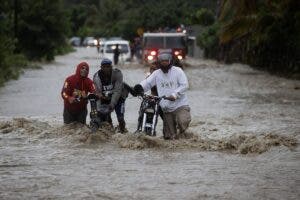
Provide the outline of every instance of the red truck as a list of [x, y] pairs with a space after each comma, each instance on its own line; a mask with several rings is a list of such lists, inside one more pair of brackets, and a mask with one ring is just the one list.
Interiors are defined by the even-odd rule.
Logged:
[[172, 54], [174, 58], [176, 58], [180, 60], [185, 59], [187, 52], [187, 35], [184, 33], [143, 33], [142, 49], [143, 60], [145, 63], [149, 63], [156, 60], [157, 58], [158, 53], [162, 53], [165, 52], [170, 53]]

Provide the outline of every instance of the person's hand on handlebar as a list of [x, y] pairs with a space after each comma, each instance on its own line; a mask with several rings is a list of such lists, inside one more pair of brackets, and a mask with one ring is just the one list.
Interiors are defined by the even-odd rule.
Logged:
[[87, 96], [88, 99], [96, 99], [94, 100], [102, 99], [102, 97], [103, 95], [97, 92], [93, 93], [91, 93], [88, 95]]
[[144, 90], [142, 86], [140, 84], [136, 84], [133, 89], [135, 93], [135, 96], [142, 96], [144, 94]]

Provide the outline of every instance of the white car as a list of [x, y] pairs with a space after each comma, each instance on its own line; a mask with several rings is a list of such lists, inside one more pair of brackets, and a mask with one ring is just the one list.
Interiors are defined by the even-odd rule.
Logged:
[[97, 40], [93, 37], [86, 37], [83, 42], [83, 46], [88, 46], [86, 47], [91, 46], [96, 46], [97, 44]]
[[115, 50], [117, 43], [119, 46], [120, 53], [119, 58], [119, 62], [122, 63], [127, 62], [125, 61], [130, 61], [131, 57], [131, 52], [130, 48], [129, 41], [125, 40], [108, 40], [110, 41], [105, 41], [103, 49], [103, 55], [102, 53], [103, 58], [107, 58], [113, 61], [114, 55], [114, 48]]

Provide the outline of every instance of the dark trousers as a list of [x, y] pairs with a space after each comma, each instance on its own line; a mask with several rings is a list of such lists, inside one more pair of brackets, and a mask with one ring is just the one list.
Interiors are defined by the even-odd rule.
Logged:
[[[114, 108], [117, 118], [118, 122], [121, 123], [119, 122], [124, 122], [125, 120], [124, 121], [125, 105], [125, 99], [122, 98], [121, 97]], [[99, 116], [101, 121], [106, 121], [110, 123], [111, 125], [112, 123], [111, 114], [105, 115], [103, 115], [98, 112], [98, 116]]]
[[67, 124], [74, 122], [78, 122], [84, 124], [86, 124], [87, 110], [88, 109], [85, 109], [79, 112], [76, 112], [76, 113], [68, 111], [65, 107], [64, 109], [63, 114], [64, 123]]
[[114, 65], [117, 65], [119, 61], [119, 55], [115, 56], [114, 57]]
[[124, 121], [125, 107], [125, 99], [121, 98], [120, 98], [115, 107], [115, 111], [118, 121], [118, 122], [123, 121]]

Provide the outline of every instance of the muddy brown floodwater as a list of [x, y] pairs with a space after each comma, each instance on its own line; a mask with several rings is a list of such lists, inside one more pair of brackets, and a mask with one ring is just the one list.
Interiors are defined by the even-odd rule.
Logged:
[[[264, 72], [254, 70], [245, 65], [238, 64], [226, 65], [207, 60], [187, 59], [188, 66], [185, 70], [191, 87], [187, 93], [191, 108], [192, 122], [185, 138], [173, 141], [164, 141], [161, 137], [162, 122], [158, 122], [158, 136], [154, 138], [133, 133], [136, 127], [138, 115], [137, 111], [141, 100], [130, 96], [126, 102], [126, 120], [129, 134], [123, 135], [104, 128], [90, 136], [88, 127], [75, 124], [63, 126], [62, 113], [63, 106], [60, 91], [65, 77], [75, 72], [75, 66], [84, 59], [91, 65], [90, 78], [98, 70], [100, 60], [95, 48], [78, 48], [76, 52], [63, 56], [57, 56], [55, 62], [43, 65], [41, 70], [26, 70], [19, 80], [9, 82], [0, 89], [0, 199], [138, 199], [187, 199], [191, 200], [206, 199], [300, 199], [300, 149], [298, 144], [300, 137], [300, 82], [272, 76]], [[136, 62], [123, 64], [119, 67], [123, 72], [126, 82], [133, 85], [141, 81], [145, 76], [146, 69]], [[113, 113], [114, 124], [116, 125], [116, 119]]]

